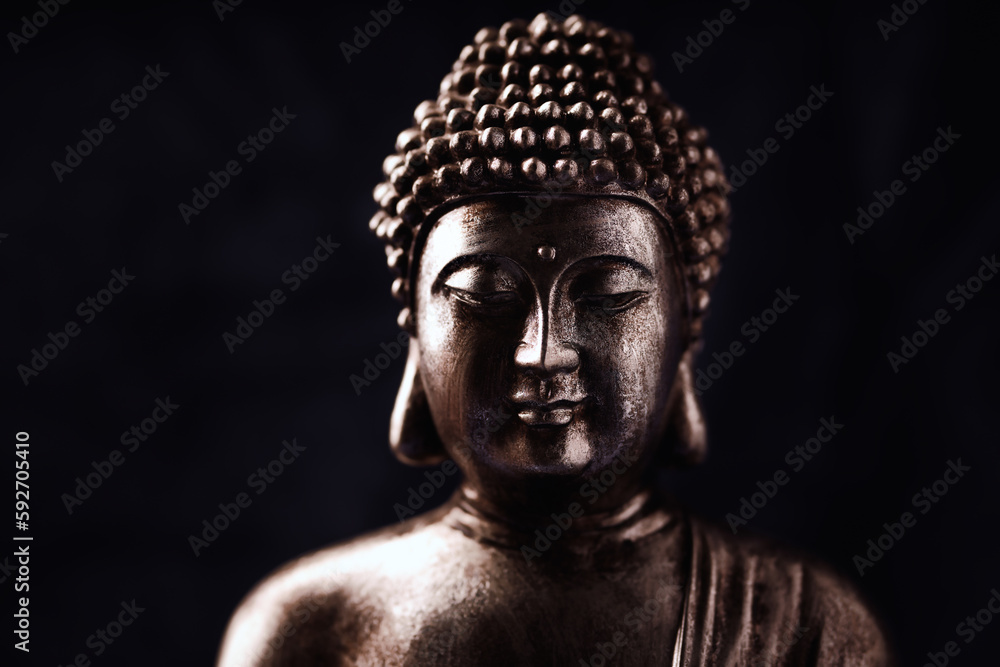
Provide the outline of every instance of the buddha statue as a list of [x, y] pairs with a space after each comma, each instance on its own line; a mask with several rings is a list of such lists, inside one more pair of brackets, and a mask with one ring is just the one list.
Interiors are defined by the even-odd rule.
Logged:
[[541, 13], [532, 22], [514, 21], [480, 31], [443, 79], [438, 98], [417, 105], [413, 126], [400, 134], [374, 195], [380, 208], [369, 225], [386, 244], [394, 295], [403, 303], [398, 322], [410, 335], [406, 367], [389, 427], [391, 448], [404, 463], [461, 472], [462, 482], [452, 498], [433, 511], [300, 558], [267, 577], [244, 600], [231, 620], [219, 657], [220, 667], [299, 665], [350, 666], [886, 665], [891, 658], [878, 623], [849, 584], [822, 565], [759, 538], [735, 536], [723, 525], [694, 516], [651, 482], [656, 466], [692, 466], [704, 456], [707, 435], [691, 376], [703, 321], [728, 237], [728, 184], [706, 135], [653, 79], [651, 59], [634, 52], [630, 35], [575, 16], [562, 21]]

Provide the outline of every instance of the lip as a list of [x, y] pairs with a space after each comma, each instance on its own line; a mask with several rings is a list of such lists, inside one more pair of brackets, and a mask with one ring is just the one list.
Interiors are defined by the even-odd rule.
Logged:
[[511, 406], [519, 419], [527, 425], [533, 427], [558, 427], [568, 425], [574, 417], [576, 409], [582, 404], [582, 400], [568, 400], [564, 399], [550, 402], [528, 401], [511, 402]]

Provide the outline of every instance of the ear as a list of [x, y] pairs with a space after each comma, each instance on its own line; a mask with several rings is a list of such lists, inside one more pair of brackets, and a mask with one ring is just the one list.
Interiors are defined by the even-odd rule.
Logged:
[[692, 465], [702, 462], [707, 454], [707, 437], [704, 419], [694, 386], [692, 368], [695, 349], [691, 347], [684, 354], [680, 363], [669, 403], [669, 417], [663, 442], [658, 453], [659, 460], [666, 465], [680, 467]]
[[420, 352], [418, 340], [411, 335], [405, 370], [391, 416], [389, 439], [391, 448], [395, 456], [403, 463], [416, 466], [432, 465], [445, 461], [448, 457], [434, 424], [420, 375]]

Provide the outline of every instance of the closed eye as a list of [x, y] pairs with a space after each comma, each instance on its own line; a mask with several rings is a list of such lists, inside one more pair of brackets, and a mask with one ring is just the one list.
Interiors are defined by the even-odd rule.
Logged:
[[476, 307], [485, 308], [496, 308], [515, 305], [521, 303], [521, 296], [515, 291], [507, 290], [487, 292], [473, 292], [446, 285], [443, 287], [449, 295], [453, 296], [465, 304]]
[[637, 290], [627, 292], [608, 294], [585, 294], [578, 297], [575, 302], [582, 307], [593, 310], [615, 313], [623, 312], [639, 304], [648, 298], [649, 292]]

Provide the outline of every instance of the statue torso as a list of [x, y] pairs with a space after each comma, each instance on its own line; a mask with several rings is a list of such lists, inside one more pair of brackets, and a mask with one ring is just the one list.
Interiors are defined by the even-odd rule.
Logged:
[[[800, 562], [785, 560], [771, 548], [758, 553], [737, 548], [735, 539], [661, 507], [585, 549], [567, 538], [528, 560], [520, 548], [530, 536], [483, 531], [451, 505], [416, 520], [300, 559], [257, 589], [236, 618], [229, 642], [246, 647], [256, 634], [258, 649], [247, 656], [223, 655], [219, 665], [433, 665], [442, 667], [476, 665], [672, 665], [683, 617], [683, 665], [750, 665], [763, 658], [767, 664], [828, 664], [818, 660], [820, 645], [833, 656], [868, 656], [856, 664], [885, 665], [885, 650], [876, 626], [852, 593]], [[851, 630], [831, 643], [841, 629]]]

